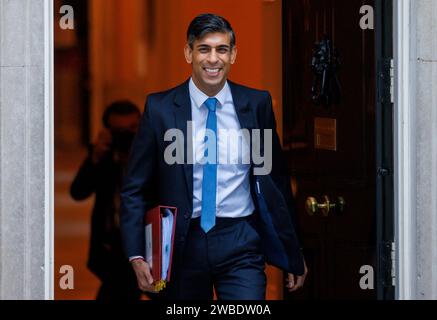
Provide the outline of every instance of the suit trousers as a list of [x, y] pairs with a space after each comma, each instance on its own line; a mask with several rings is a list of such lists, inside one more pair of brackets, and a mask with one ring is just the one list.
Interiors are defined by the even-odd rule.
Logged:
[[216, 225], [206, 234], [200, 226], [200, 218], [193, 218], [190, 223], [183, 259], [178, 265], [178, 269], [164, 291], [163, 299], [192, 300], [212, 300], [214, 288], [218, 300], [264, 300], [266, 287], [265, 262], [260, 249], [260, 238], [253, 225], [253, 218], [250, 216], [242, 218], [216, 218]]

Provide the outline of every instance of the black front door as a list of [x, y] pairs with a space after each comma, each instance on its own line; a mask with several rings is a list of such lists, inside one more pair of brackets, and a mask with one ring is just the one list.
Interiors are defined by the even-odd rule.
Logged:
[[[381, 280], [378, 271], [380, 264], [380, 229], [378, 225], [381, 221], [378, 199], [381, 193], [378, 177], [378, 144], [383, 142], [378, 129], [379, 115], [377, 82], [379, 54], [376, 30], [361, 28], [360, 21], [370, 7], [377, 11], [378, 0], [283, 0], [284, 32], [283, 36], [284, 64], [284, 144], [293, 178], [297, 211], [309, 272], [305, 288], [296, 294], [285, 294], [285, 298], [348, 299], [376, 299]], [[371, 28], [371, 21], [367, 20], [364, 24]]]

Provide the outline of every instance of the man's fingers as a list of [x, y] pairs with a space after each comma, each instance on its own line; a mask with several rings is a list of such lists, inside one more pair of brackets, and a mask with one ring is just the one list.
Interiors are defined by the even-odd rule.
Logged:
[[99, 132], [97, 140], [95, 144], [101, 147], [106, 146], [104, 147], [108, 147], [110, 146], [112, 141], [112, 137], [111, 133], [107, 130], [106, 130]]
[[286, 287], [288, 288], [289, 292], [293, 292], [297, 290], [303, 286], [305, 278], [305, 276], [298, 276], [296, 277], [292, 274], [288, 274], [288, 276], [286, 280]]
[[296, 286], [301, 287], [303, 287], [304, 282], [304, 278], [303, 276], [299, 276], [297, 280]]
[[294, 275], [292, 274], [288, 274], [286, 281], [286, 286], [289, 290], [293, 288], [295, 283], [294, 279]]
[[147, 281], [149, 285], [152, 285], [154, 281], [153, 276], [151, 274], [150, 269], [147, 265], [144, 271], [144, 274]]
[[153, 284], [154, 282], [153, 278], [150, 273], [150, 272], [149, 268], [142, 273], [140, 279], [138, 279], [139, 288], [143, 291], [152, 292], [156, 292]]
[[141, 291], [145, 292], [149, 292], [156, 293], [155, 289], [153, 285], [149, 285], [147, 281], [139, 281], [138, 283], [138, 287], [139, 287]]
[[301, 276], [297, 276], [295, 280], [295, 274], [288, 273], [288, 275], [286, 281], [286, 286], [289, 290], [289, 292], [293, 292], [303, 287], [308, 271], [308, 269], [306, 265], [306, 263], [304, 260], [304, 274]]
[[150, 268], [148, 264], [144, 262], [142, 262], [140, 272], [142, 277], [148, 285], [152, 285], [154, 281], [152, 274], [151, 276]]
[[298, 276], [297, 279], [296, 283], [293, 289], [293, 291], [299, 290], [298, 289], [303, 287], [305, 277], [303, 276]]
[[139, 288], [143, 291], [155, 292], [153, 282], [154, 284], [154, 280], [152, 275], [151, 274], [151, 270], [148, 264], [143, 260], [134, 260], [132, 263], [134, 269], [137, 276], [138, 284]]

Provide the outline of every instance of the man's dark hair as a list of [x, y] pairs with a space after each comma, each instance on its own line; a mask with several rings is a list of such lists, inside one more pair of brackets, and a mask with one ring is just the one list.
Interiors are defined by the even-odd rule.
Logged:
[[109, 119], [110, 115], [116, 114], [119, 115], [127, 115], [135, 113], [137, 113], [140, 117], [141, 113], [137, 106], [131, 102], [127, 100], [122, 100], [120, 101], [116, 101], [110, 104], [105, 110], [102, 119], [104, 126], [109, 129], [110, 125], [109, 123]]
[[193, 19], [188, 28], [187, 33], [187, 40], [190, 47], [193, 48], [193, 44], [195, 40], [199, 40], [205, 35], [209, 33], [213, 33], [217, 32], [224, 33], [230, 33], [230, 44], [232, 49], [235, 46], [236, 40], [235, 34], [229, 22], [224, 18], [220, 16], [213, 14], [208, 14], [199, 15]]

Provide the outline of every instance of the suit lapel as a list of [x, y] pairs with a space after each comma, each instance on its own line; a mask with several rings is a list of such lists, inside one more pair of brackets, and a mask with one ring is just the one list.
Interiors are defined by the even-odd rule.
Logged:
[[187, 122], [192, 121], [191, 104], [191, 98], [190, 100], [188, 81], [179, 86], [175, 94], [175, 101], [174, 99], [175, 107], [174, 111], [175, 115], [176, 127], [183, 132], [184, 140], [184, 171], [187, 188], [187, 194], [190, 208], [192, 209], [193, 195], [193, 165], [188, 163], [187, 158], [188, 160], [187, 147], [188, 139], [191, 139], [192, 135], [187, 133]]
[[[228, 80], [231, 91], [236, 112], [240, 125], [241, 129], [245, 129], [249, 130], [250, 138], [247, 142], [249, 146], [250, 158], [250, 163], [253, 168], [252, 149], [252, 130], [258, 128], [256, 120], [253, 111], [249, 105], [249, 100], [246, 93], [244, 92], [244, 88]], [[250, 173], [252, 174], [253, 169]]]
[[249, 105], [249, 101], [247, 96], [244, 92], [242, 87], [228, 80], [228, 83], [231, 91], [234, 104], [238, 119], [240, 123], [241, 129], [248, 129], [249, 131], [256, 128], [256, 125], [253, 113]]

